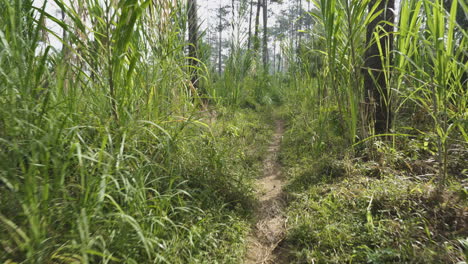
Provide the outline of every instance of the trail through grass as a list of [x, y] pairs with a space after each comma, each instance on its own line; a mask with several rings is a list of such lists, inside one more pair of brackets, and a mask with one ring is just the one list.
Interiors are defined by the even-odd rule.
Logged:
[[275, 120], [275, 131], [265, 159], [263, 163], [263, 176], [256, 181], [258, 188], [257, 194], [259, 199], [259, 202], [254, 212], [256, 224], [248, 238], [248, 246], [246, 260], [246, 264], [261, 263], [285, 263], [279, 246], [285, 236], [285, 229], [286, 219], [284, 214], [284, 210], [286, 206], [283, 189], [285, 182], [282, 176], [280, 163], [278, 161], [278, 154], [282, 137], [284, 133], [284, 122], [281, 120]]

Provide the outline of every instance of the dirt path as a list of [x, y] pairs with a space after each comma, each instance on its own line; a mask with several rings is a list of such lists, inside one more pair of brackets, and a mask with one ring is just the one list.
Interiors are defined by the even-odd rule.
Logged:
[[253, 264], [286, 263], [281, 253], [281, 249], [278, 246], [285, 237], [285, 225], [286, 219], [284, 215], [284, 210], [286, 206], [283, 190], [284, 183], [281, 173], [281, 166], [278, 162], [277, 157], [280, 147], [281, 139], [284, 132], [284, 122], [277, 119], [275, 132], [271, 143], [268, 149], [267, 155], [263, 163], [264, 169], [263, 177], [257, 180], [259, 203], [255, 211], [255, 216], [256, 224], [248, 238], [248, 247], [245, 264]]

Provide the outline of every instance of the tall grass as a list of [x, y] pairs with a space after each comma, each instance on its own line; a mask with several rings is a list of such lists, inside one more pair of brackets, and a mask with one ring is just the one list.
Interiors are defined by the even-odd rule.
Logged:
[[[290, 222], [286, 241], [290, 246], [291, 263], [351, 263], [456, 263], [466, 261], [466, 234], [463, 224], [463, 213], [466, 206], [466, 162], [468, 151], [467, 124], [467, 29], [461, 26], [459, 13], [468, 14], [466, 1], [401, 0], [397, 20], [375, 23], [380, 10], [375, 9], [382, 1], [315, 1], [315, 6], [311, 13], [317, 23], [307, 34], [300, 50], [293, 50], [290, 46], [284, 51], [291, 63], [299, 62], [285, 74], [284, 95], [286, 114], [290, 119], [288, 129], [285, 134], [281, 156], [290, 182], [287, 188], [293, 198], [288, 210]], [[377, 134], [369, 109], [376, 108], [367, 101], [364, 74], [374, 70], [365, 67], [366, 52], [373, 43], [377, 44], [381, 68], [388, 89], [378, 90], [393, 118], [389, 134]], [[380, 45], [380, 40], [388, 40], [391, 33], [395, 37], [394, 45]], [[366, 30], [372, 24], [371, 38], [366, 41]]]
[[[442, 1], [431, 2], [427, 1], [406, 1], [402, 3], [400, 23], [399, 22], [400, 33], [398, 37], [396, 55], [398, 61], [396, 72], [399, 82], [395, 85], [400, 93], [400, 105], [398, 111], [409, 99], [414, 103], [433, 120], [433, 128], [428, 131], [419, 131], [435, 140], [437, 146], [439, 163], [441, 167], [440, 171], [441, 183], [445, 181], [447, 171], [448, 143], [456, 130], [466, 136], [466, 106], [468, 100], [466, 87], [468, 82], [462, 78], [468, 69], [466, 61], [467, 31], [458, 25], [456, 19], [457, 9], [464, 6], [459, 6], [458, 1], [453, 1], [449, 11], [445, 9]], [[468, 143], [467, 139], [464, 135], [464, 143]], [[452, 142], [456, 139], [454, 135]]]
[[[300, 51], [298, 56], [302, 58], [299, 66], [307, 71], [304, 79], [303, 72], [300, 70], [301, 78], [295, 77], [292, 78], [307, 81], [297, 90], [300, 95], [304, 86], [316, 91], [306, 93], [312, 95], [307, 97], [317, 106], [314, 111], [318, 113], [324, 109], [335, 109], [339, 114], [343, 131], [350, 143], [354, 143], [358, 136], [362, 136], [363, 129], [358, 133], [358, 125], [361, 118], [360, 107], [364, 97], [364, 92], [362, 84], [362, 71], [364, 60], [364, 54], [366, 49], [365, 38], [366, 27], [375, 17], [375, 7], [368, 13], [367, 9], [370, 1], [314, 1], [316, 8], [309, 15], [314, 17], [317, 23], [309, 33], [310, 38], [305, 41], [306, 49]], [[320, 114], [330, 112], [326, 110]], [[317, 82], [314, 86], [310, 84]], [[313, 71], [309, 70], [312, 66]]]
[[[389, 111], [387, 115], [394, 115], [390, 134], [394, 136], [408, 136], [408, 132], [417, 137], [429, 137], [437, 150], [440, 167], [440, 182], [444, 182], [447, 172], [448, 144], [460, 144], [466, 147], [466, 110], [467, 96], [466, 89], [467, 53], [467, 31], [457, 23], [457, 12], [461, 8], [466, 14], [467, 8], [463, 1], [452, 1], [450, 8], [446, 8], [443, 1], [401, 1], [398, 21], [382, 21], [376, 26], [368, 46], [365, 40], [367, 27], [384, 11], [377, 9], [381, 1], [314, 1], [315, 8], [308, 14], [314, 17], [316, 24], [308, 33], [308, 38], [303, 41], [307, 49], [289, 53], [290, 61], [296, 61], [296, 57], [302, 58], [299, 64], [300, 70], [289, 70], [294, 88], [288, 90], [288, 97], [303, 101], [303, 111], [311, 111], [313, 120], [333, 120], [329, 113], [336, 113], [339, 119], [338, 125], [351, 147], [369, 139], [375, 140], [381, 135], [376, 135], [373, 127], [375, 120], [371, 120], [372, 107], [366, 101], [367, 92], [363, 82], [364, 71], [373, 70], [365, 68], [366, 51], [371, 43], [377, 43], [382, 64], [382, 71], [389, 89], [379, 90]], [[432, 119], [433, 127], [421, 127], [421, 122], [407, 122], [410, 111], [423, 112]], [[395, 44], [393, 49], [385, 48], [378, 42], [390, 34], [395, 35]], [[388, 23], [396, 30], [390, 33], [385, 29]], [[312, 74], [306, 74], [311, 68], [318, 69]]]
[[[184, 35], [186, 11], [183, 1], [160, 0], [156, 1], [54, 1], [64, 16], [47, 13], [45, 6], [35, 7], [33, 1], [5, 1], [0, 2], [0, 104], [0, 242], [0, 262], [12, 263], [182, 263], [212, 261], [236, 262], [242, 252], [240, 237], [245, 230], [245, 224], [228, 204], [240, 204], [236, 210], [248, 209], [249, 185], [239, 174], [237, 182], [231, 182], [233, 173], [228, 168], [229, 159], [207, 125], [203, 123], [197, 107], [198, 99], [190, 84], [191, 77], [186, 63]], [[50, 45], [47, 40], [53, 34], [64, 46]], [[52, 24], [62, 29], [63, 34], [50, 29]], [[219, 176], [216, 184], [212, 184], [214, 176]]]

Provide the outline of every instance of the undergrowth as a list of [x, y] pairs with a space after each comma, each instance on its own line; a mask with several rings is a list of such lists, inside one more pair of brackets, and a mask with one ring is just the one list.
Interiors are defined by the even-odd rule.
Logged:
[[[437, 185], [433, 180], [438, 170], [434, 160], [435, 152], [431, 150], [423, 137], [404, 138], [398, 140], [394, 147], [389, 142], [376, 141], [368, 142], [353, 149], [346, 147], [335, 121], [321, 123], [320, 119], [310, 122], [293, 107], [284, 107], [283, 116], [290, 121], [283, 141], [281, 159], [284, 164], [289, 183], [287, 187], [290, 204], [288, 211], [288, 229], [286, 243], [290, 251], [290, 263], [460, 263], [466, 260], [468, 251], [467, 211], [468, 207], [466, 185], [466, 150], [454, 155], [449, 171], [452, 172], [448, 186], [441, 192], [437, 190]], [[328, 136], [320, 136], [321, 131], [326, 131]], [[330, 113], [330, 108], [321, 110]]]
[[[137, 1], [35, 1], [31, 0], [11, 1], [0, 0], [0, 108], [0, 263], [239, 263], [243, 256], [245, 235], [249, 228], [253, 191], [252, 182], [260, 170], [260, 158], [271, 133], [270, 127], [265, 125], [260, 102], [256, 102], [256, 109], [240, 109], [250, 92], [240, 91], [235, 104], [229, 104], [230, 100], [217, 97], [220, 92], [202, 60], [194, 70], [188, 70], [186, 48], [194, 43], [185, 42], [188, 16], [187, 2], [179, 0]], [[233, 85], [223, 86], [229, 92]]]
[[8, 131], [8, 142], [3, 136], [0, 164], [4, 169], [0, 175], [0, 234], [0, 262], [6, 263], [239, 263], [243, 255], [245, 234], [248, 230], [253, 192], [252, 182], [260, 171], [260, 159], [272, 130], [268, 125], [264, 125], [260, 114], [251, 110], [232, 111], [219, 107], [217, 117], [210, 121], [204, 114], [186, 120], [176, 117], [164, 122], [135, 122], [124, 127], [112, 127], [97, 120], [84, 121], [78, 115], [45, 121], [42, 128], [12, 119], [8, 113], [3, 113], [3, 121], [14, 131]]

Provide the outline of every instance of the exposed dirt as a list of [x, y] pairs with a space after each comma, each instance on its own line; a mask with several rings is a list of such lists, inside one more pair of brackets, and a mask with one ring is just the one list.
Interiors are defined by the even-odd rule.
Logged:
[[263, 177], [257, 180], [259, 204], [255, 210], [255, 216], [256, 224], [248, 237], [248, 248], [245, 263], [252, 264], [287, 263], [279, 245], [283, 240], [285, 236], [285, 230], [286, 219], [284, 215], [284, 211], [286, 204], [284, 197], [283, 187], [285, 183], [281, 174], [281, 166], [278, 161], [277, 155], [279, 151], [282, 137], [284, 130], [284, 122], [277, 119], [275, 132], [271, 143], [268, 149], [267, 155], [263, 163], [264, 169]]

